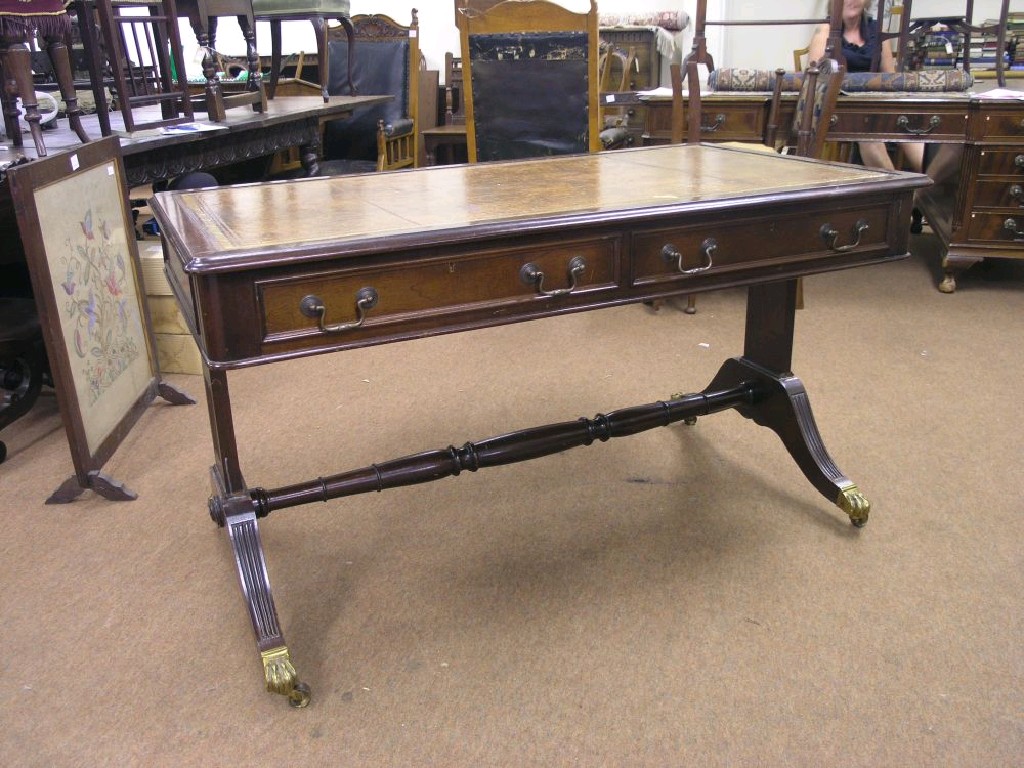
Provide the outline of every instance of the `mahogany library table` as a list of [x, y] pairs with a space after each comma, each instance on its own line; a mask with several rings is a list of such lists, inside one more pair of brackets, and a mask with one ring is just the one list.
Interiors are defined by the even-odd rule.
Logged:
[[[446, 477], [542, 456], [730, 409], [776, 432], [811, 484], [859, 527], [868, 520], [869, 502], [830, 458], [818, 433], [804, 386], [791, 370], [797, 280], [800, 276], [895, 260], [906, 256], [913, 192], [928, 183], [927, 177], [702, 144], [645, 147], [597, 154], [159, 193], [152, 204], [163, 234], [165, 271], [202, 352], [215, 459], [209, 511], [215, 522], [227, 530], [270, 691], [284, 694], [295, 707], [309, 703], [309, 688], [296, 674], [273, 601], [257, 521], [275, 510]], [[390, 343], [650, 300], [729, 286], [749, 286], [743, 354], [725, 361], [711, 383], [700, 391], [567, 422], [534, 427], [276, 488], [250, 486], [243, 478], [233, 426], [228, 371], [309, 355]]]

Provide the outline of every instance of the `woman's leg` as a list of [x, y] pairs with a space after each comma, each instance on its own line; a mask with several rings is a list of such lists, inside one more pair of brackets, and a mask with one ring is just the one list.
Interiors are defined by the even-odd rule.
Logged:
[[870, 142], [862, 141], [858, 143], [858, 149], [861, 157], [861, 161], [864, 166], [889, 170], [893, 170], [894, 166], [888, 154], [885, 144], [881, 142], [874, 141]]

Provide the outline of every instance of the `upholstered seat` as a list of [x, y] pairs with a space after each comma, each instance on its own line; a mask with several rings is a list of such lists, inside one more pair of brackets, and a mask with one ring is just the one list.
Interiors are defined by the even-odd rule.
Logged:
[[[350, 0], [253, 0], [253, 9], [256, 20], [271, 22], [271, 69], [268, 96], [273, 97], [281, 70], [282, 47], [281, 25], [283, 21], [307, 20], [313, 25], [316, 37], [319, 79], [323, 97], [325, 102], [329, 100], [328, 80], [329, 74], [329, 64], [327, 38], [327, 20], [337, 20], [345, 27], [351, 44], [353, 39], [350, 17]], [[353, 61], [354, 46], [349, 46], [349, 72]], [[349, 90], [354, 91], [353, 84], [349, 81]]]

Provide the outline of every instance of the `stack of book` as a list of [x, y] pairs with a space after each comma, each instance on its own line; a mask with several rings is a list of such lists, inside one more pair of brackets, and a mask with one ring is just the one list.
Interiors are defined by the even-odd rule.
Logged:
[[972, 36], [970, 50], [971, 71], [975, 76], [986, 77], [995, 71], [997, 59], [1001, 54], [1005, 71], [1024, 71], [1024, 12], [1010, 12], [1007, 19], [1006, 46], [1004, 51], [998, 52], [997, 30], [1000, 23], [998, 19], [986, 19], [982, 24], [986, 32]]

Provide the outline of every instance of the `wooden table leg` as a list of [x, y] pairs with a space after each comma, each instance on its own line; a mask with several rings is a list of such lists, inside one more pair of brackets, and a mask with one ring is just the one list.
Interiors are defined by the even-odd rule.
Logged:
[[310, 698], [310, 687], [299, 681], [281, 630], [273, 599], [257, 521], [256, 506], [245, 487], [238, 461], [237, 444], [234, 434], [226, 372], [206, 369], [205, 376], [209, 414], [217, 464], [212, 468], [213, 494], [209, 501], [209, 511], [215, 523], [226, 528], [233, 551], [243, 596], [246, 601], [264, 671], [267, 691], [287, 696], [292, 707], [306, 707]]
[[222, 501], [219, 507], [231, 544], [243, 594], [246, 601], [264, 671], [266, 687], [269, 692], [287, 696], [291, 705], [299, 708], [307, 706], [310, 700], [310, 687], [299, 680], [281, 629], [272, 594], [253, 503], [247, 494], [239, 494]]
[[238, 493], [245, 489], [245, 484], [240, 467], [231, 411], [230, 398], [226, 372], [221, 370], [211, 370], [204, 365], [204, 376], [211, 432], [216, 460], [214, 467], [217, 485], [215, 491], [223, 495]]
[[745, 417], [776, 432], [806, 477], [820, 493], [843, 510], [857, 528], [866, 525], [871, 505], [854, 483], [840, 471], [826, 450], [813, 416], [808, 396], [801, 381], [790, 371], [797, 292], [797, 280], [788, 281], [751, 286], [748, 295], [744, 355], [726, 361], [706, 391], [725, 389], [743, 381], [754, 381], [756, 393], [751, 404], [740, 404], [735, 409]]

